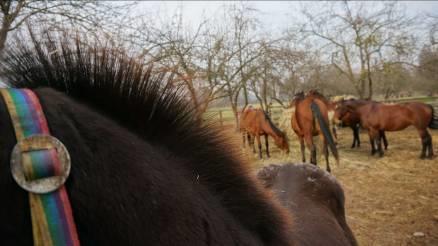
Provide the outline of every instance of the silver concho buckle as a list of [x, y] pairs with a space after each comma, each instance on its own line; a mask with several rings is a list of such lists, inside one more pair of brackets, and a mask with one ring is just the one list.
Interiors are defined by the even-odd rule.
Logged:
[[[63, 185], [69, 176], [71, 165], [69, 153], [64, 145], [55, 137], [48, 135], [32, 135], [20, 141], [14, 146], [11, 157], [11, 171], [14, 179], [20, 187], [27, 191], [32, 193], [43, 194], [55, 191]], [[55, 148], [61, 167], [61, 175], [48, 177], [29, 181], [25, 178], [22, 162], [22, 153], [41, 150], [47, 150]]]

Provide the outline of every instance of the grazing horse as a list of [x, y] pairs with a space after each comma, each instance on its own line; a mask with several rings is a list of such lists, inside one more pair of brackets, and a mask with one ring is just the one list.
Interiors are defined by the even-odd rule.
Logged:
[[284, 165], [271, 165], [263, 168], [256, 174], [267, 189], [272, 190], [274, 194], [280, 201], [291, 213], [300, 229], [292, 231], [292, 237], [297, 241], [298, 245], [308, 245], [355, 246], [357, 243], [353, 233], [346, 222], [345, 209], [344, 205], [345, 201], [343, 189], [334, 176], [310, 164], [286, 164]]
[[[422, 149], [420, 158], [432, 158], [433, 156], [432, 138], [427, 129], [427, 128], [438, 129], [438, 115], [434, 114], [434, 108], [430, 105], [418, 102], [413, 102], [391, 105], [375, 102], [371, 102], [357, 107], [347, 106], [347, 107], [350, 112], [355, 112], [359, 115], [361, 124], [368, 132], [372, 149], [370, 154], [374, 155], [376, 151], [378, 151], [380, 158], [384, 154], [382, 149], [381, 142], [379, 135], [382, 131], [399, 131], [413, 125], [417, 130], [420, 136], [422, 144]], [[377, 150], [373, 145], [377, 144]]]
[[317, 97], [310, 95], [305, 96], [303, 92], [296, 93], [291, 103], [291, 105], [296, 108], [291, 118], [291, 126], [298, 137], [300, 142], [303, 163], [305, 160], [305, 142], [310, 151], [310, 162], [316, 165], [317, 164], [316, 157], [316, 148], [313, 142], [313, 136], [317, 136], [319, 135], [323, 143], [323, 150], [326, 162], [326, 167], [327, 171], [331, 171], [328, 158], [328, 146], [329, 146], [338, 164], [339, 158], [335, 143], [328, 127], [328, 116], [326, 104]]
[[271, 136], [274, 140], [275, 144], [282, 150], [289, 154], [289, 149], [288, 140], [286, 134], [277, 128], [268, 115], [264, 111], [260, 109], [256, 109], [249, 107], [244, 110], [241, 114], [240, 123], [240, 127], [242, 134], [243, 145], [245, 145], [245, 134], [247, 134], [248, 142], [253, 148], [253, 152], [255, 153], [254, 139], [252, 142], [251, 140], [251, 136], [257, 140], [259, 151], [259, 158], [262, 159], [262, 147], [261, 143], [260, 136], [265, 136], [266, 154], [269, 159], [270, 155], [269, 152], [269, 147], [268, 136]]
[[[4, 80], [10, 87], [25, 88], [39, 101], [51, 134], [63, 143], [70, 154], [71, 160], [70, 176], [64, 186], [69, 198], [79, 240], [84, 245], [293, 245], [290, 235], [292, 221], [288, 212], [250, 176], [248, 167], [236, 157], [218, 131], [202, 124], [196, 119], [194, 110], [181, 90], [171, 85], [171, 78], [164, 74], [155, 74], [141, 62], [120, 51], [109, 47], [87, 46], [78, 40], [71, 41], [49, 38], [49, 41], [34, 40], [31, 45], [18, 42], [5, 53], [0, 64]], [[12, 150], [16, 142], [13, 125], [4, 99], [0, 97], [0, 193], [3, 198], [0, 211], [0, 245], [31, 245], [33, 241], [28, 192], [19, 187], [12, 177], [9, 165]]]
[[[360, 119], [359, 115], [355, 111], [356, 107], [372, 102], [368, 100], [363, 100], [353, 99], [345, 100], [341, 99], [343, 100], [338, 101], [334, 114], [333, 119], [333, 125], [348, 126], [352, 129], [353, 133], [353, 142], [350, 148], [360, 147], [360, 137], [359, 133], [360, 127]], [[385, 149], [386, 151], [388, 144], [385, 133], [382, 129], [379, 133], [380, 137], [383, 141]]]

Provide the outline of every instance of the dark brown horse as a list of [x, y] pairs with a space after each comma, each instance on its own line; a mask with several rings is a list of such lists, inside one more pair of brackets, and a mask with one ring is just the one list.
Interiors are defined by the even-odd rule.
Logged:
[[432, 138], [427, 129], [427, 128], [438, 129], [438, 118], [436, 114], [434, 117], [434, 108], [430, 105], [418, 102], [412, 102], [392, 105], [374, 102], [373, 102], [355, 107], [347, 106], [351, 112], [355, 111], [359, 115], [361, 124], [368, 131], [372, 148], [371, 154], [373, 155], [376, 151], [374, 145], [376, 144], [379, 156], [383, 156], [383, 152], [379, 135], [380, 132], [385, 131], [399, 131], [413, 125], [417, 130], [420, 136], [422, 143], [422, 149], [420, 158], [432, 158], [433, 156]]
[[270, 156], [269, 151], [269, 147], [268, 136], [271, 136], [274, 140], [275, 143], [279, 148], [289, 154], [289, 149], [288, 140], [286, 134], [277, 128], [268, 115], [264, 111], [260, 109], [256, 109], [249, 107], [244, 110], [241, 114], [240, 121], [240, 127], [242, 134], [242, 139], [244, 147], [245, 145], [245, 139], [248, 138], [248, 143], [252, 146], [254, 154], [255, 152], [254, 139], [256, 139], [258, 144], [259, 152], [259, 158], [262, 159], [262, 146], [260, 136], [264, 136], [265, 138], [266, 154], [269, 159]]
[[[195, 117], [194, 109], [180, 90], [170, 85], [164, 74], [156, 75], [142, 63], [116, 49], [88, 46], [82, 42], [36, 40], [31, 44], [22, 45], [18, 42], [4, 54], [0, 63], [4, 82], [18, 88], [28, 87], [35, 92], [41, 104], [52, 135], [64, 143], [70, 154], [72, 162], [70, 176], [65, 186], [69, 196], [78, 233], [82, 245], [293, 245], [289, 213], [262, 188], [249, 173], [247, 166], [239, 160], [230, 148], [229, 142], [220, 137], [222, 133], [201, 124]], [[0, 194], [2, 198], [0, 213], [0, 245], [33, 245], [32, 226], [27, 192], [20, 188], [12, 179], [9, 162], [12, 149], [16, 142], [13, 127], [2, 97], [0, 100]]]
[[346, 222], [345, 209], [344, 205], [345, 201], [343, 189], [334, 176], [312, 165], [306, 164], [287, 164], [285, 165], [272, 165], [262, 168], [257, 175], [267, 189], [272, 190], [281, 203], [291, 212], [295, 222], [299, 225], [299, 229], [292, 232], [292, 237], [297, 241], [298, 245], [316, 245], [345, 246], [349, 245], [353, 246], [357, 245], [354, 235]]
[[331, 171], [328, 158], [328, 146], [329, 146], [338, 164], [339, 158], [335, 143], [328, 127], [328, 114], [326, 104], [318, 98], [312, 95], [304, 96], [304, 92], [296, 93], [291, 103], [291, 105], [295, 108], [295, 112], [292, 114], [291, 123], [292, 128], [298, 137], [300, 142], [303, 163], [305, 160], [305, 149], [304, 142], [310, 150], [310, 162], [316, 165], [316, 148], [313, 142], [313, 136], [317, 136], [319, 135], [323, 143], [323, 150], [326, 162], [326, 167], [327, 171]]
[[[353, 142], [350, 148], [360, 147], [360, 137], [359, 133], [360, 127], [360, 118], [357, 112], [354, 110], [359, 106], [372, 102], [372, 101], [368, 100], [352, 99], [347, 100], [341, 99], [337, 104], [334, 114], [333, 119], [333, 125], [338, 125], [342, 127], [348, 126], [352, 129], [353, 133]], [[388, 144], [385, 133], [382, 129], [379, 133], [380, 137], [383, 141], [385, 149], [386, 151]]]

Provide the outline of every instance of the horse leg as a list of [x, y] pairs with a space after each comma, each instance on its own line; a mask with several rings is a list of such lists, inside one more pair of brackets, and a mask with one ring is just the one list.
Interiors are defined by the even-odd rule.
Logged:
[[419, 134], [421, 139], [422, 144], [422, 148], [421, 152], [420, 159], [424, 159], [426, 156], [426, 152], [429, 144], [428, 141], [428, 136], [430, 136], [426, 129], [418, 129]]
[[355, 148], [356, 146], [356, 141], [357, 143], [356, 136], [356, 126], [351, 126], [351, 128], [353, 132], [353, 142], [351, 146], [351, 148]]
[[433, 151], [432, 138], [431, 136], [427, 131], [428, 135], [428, 140], [429, 154], [428, 158], [432, 159], [434, 155]]
[[332, 130], [335, 143], [336, 146], [338, 143], [338, 139], [336, 127], [333, 123], [333, 125]]
[[315, 165], [317, 165], [316, 154], [316, 148], [313, 142], [313, 138], [311, 134], [310, 134], [306, 136], [305, 135], [304, 139], [308, 148], [309, 148], [310, 152], [310, 162]]
[[262, 147], [261, 143], [260, 136], [259, 134], [256, 134], [255, 138], [256, 138], [259, 150], [259, 159], [262, 159]]
[[266, 133], [265, 138], [266, 152], [267, 158], [270, 158], [269, 149], [268, 136]]
[[251, 139], [251, 137], [248, 133], [248, 141], [250, 141], [250, 146], [251, 144], [254, 155], [256, 153], [255, 142], [255, 137], [254, 135]]
[[386, 136], [384, 130], [380, 130], [379, 133], [380, 133], [380, 137], [383, 139], [384, 149], [387, 150], [388, 144]]
[[302, 161], [305, 162], [306, 162], [305, 153], [305, 147], [304, 140], [301, 136], [299, 139], [300, 143], [302, 157]]
[[360, 127], [361, 126], [357, 125], [355, 127], [355, 131], [356, 137], [355, 135], [356, 141], [357, 144], [355, 145], [358, 147], [360, 147], [360, 137], [359, 133]]
[[382, 147], [382, 141], [380, 137], [381, 136], [376, 136], [378, 137], [375, 137], [377, 144], [378, 151], [379, 153], [379, 157], [383, 157], [384, 153]]
[[369, 137], [371, 148], [371, 155], [373, 156], [375, 153], [376, 152], [374, 142], [374, 138], [373, 138], [370, 130], [368, 131]]

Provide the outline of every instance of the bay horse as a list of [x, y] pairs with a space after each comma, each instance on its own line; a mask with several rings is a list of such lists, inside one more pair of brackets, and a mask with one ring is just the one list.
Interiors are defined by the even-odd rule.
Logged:
[[313, 137], [319, 135], [323, 144], [323, 151], [326, 162], [326, 170], [330, 172], [331, 170], [328, 157], [329, 157], [328, 146], [335, 157], [337, 164], [339, 161], [339, 157], [337, 149], [329, 128], [328, 125], [328, 116], [326, 104], [321, 100], [311, 94], [305, 96], [303, 92], [295, 93], [291, 105], [296, 108], [291, 118], [291, 126], [298, 137], [300, 142], [302, 158], [302, 161], [305, 162], [305, 147], [304, 142], [310, 150], [310, 162], [316, 165], [317, 164], [316, 155], [316, 148], [313, 142]]
[[337, 143], [337, 134], [336, 127], [333, 123], [333, 118], [335, 110], [337, 106], [337, 102], [333, 101], [330, 100], [323, 95], [318, 91], [315, 89], [310, 89], [306, 94], [306, 95], [311, 96], [320, 100], [324, 103], [327, 109], [328, 116], [329, 122], [332, 126], [331, 128], [333, 135], [335, 143], [336, 145]]
[[296, 230], [292, 232], [292, 236], [298, 243], [298, 245], [318, 245], [349, 246], [356, 246], [357, 242], [352, 231], [346, 221], [345, 204], [345, 198], [343, 189], [335, 177], [311, 164], [284, 164], [282, 165], [272, 164], [259, 170], [257, 176], [262, 182], [265, 188], [272, 191], [282, 204], [285, 207], [289, 210], [294, 218], [296, 223], [300, 225], [300, 230]]
[[[245, 163], [236, 156], [218, 130], [200, 123], [196, 118], [194, 109], [181, 89], [171, 85], [171, 76], [164, 74], [154, 74], [152, 68], [118, 49], [83, 44], [79, 39], [72, 41], [60, 37], [46, 41], [34, 40], [31, 44], [16, 42], [4, 55], [0, 64], [4, 80], [9, 87], [27, 88], [37, 95], [52, 135], [65, 145], [71, 157], [70, 177], [65, 184], [80, 241], [84, 245], [294, 245], [289, 231], [294, 230], [289, 213], [260, 186]], [[0, 98], [0, 193], [3, 198], [0, 213], [0, 245], [32, 245], [32, 226], [27, 192], [14, 182], [8, 165], [16, 139], [10, 117], [3, 98]]]
[[[264, 136], [265, 140], [266, 154], [268, 158], [270, 158], [268, 136], [272, 137], [277, 147], [283, 151], [288, 154], [289, 152], [289, 146], [287, 136], [284, 132], [279, 129], [275, 125], [270, 118], [267, 113], [260, 109], [255, 109], [251, 107], [247, 107], [241, 114], [240, 121], [240, 128], [242, 133], [242, 137], [243, 145], [245, 145], [245, 139], [248, 138], [248, 142], [252, 147], [255, 154], [254, 138], [257, 141], [259, 152], [259, 158], [262, 159], [262, 146], [260, 136]], [[247, 134], [246, 138], [245, 134]]]
[[[417, 130], [421, 139], [422, 147], [420, 158], [432, 158], [433, 154], [432, 137], [426, 128], [438, 129], [438, 116], [431, 105], [418, 102], [410, 102], [392, 105], [374, 102], [371, 102], [355, 108], [351, 106], [347, 106], [347, 110], [356, 112], [359, 116], [362, 127], [368, 130], [372, 150], [370, 155], [374, 155], [377, 151], [380, 157], [384, 155], [382, 148], [379, 133], [383, 131], [399, 131], [411, 126], [415, 127]], [[374, 146], [375, 144], [377, 146], [377, 150]]]
[[[359, 133], [360, 127], [360, 118], [357, 112], [354, 110], [359, 106], [372, 102], [372, 101], [368, 100], [356, 99], [350, 99], [346, 100], [342, 99], [336, 103], [337, 105], [334, 113], [333, 120], [333, 124], [336, 125], [343, 126], [341, 127], [347, 126], [351, 128], [353, 132], [353, 142], [350, 148], [360, 147], [360, 137]], [[380, 137], [383, 141], [385, 150], [387, 150], [388, 144], [385, 133], [382, 129], [379, 133]]]

